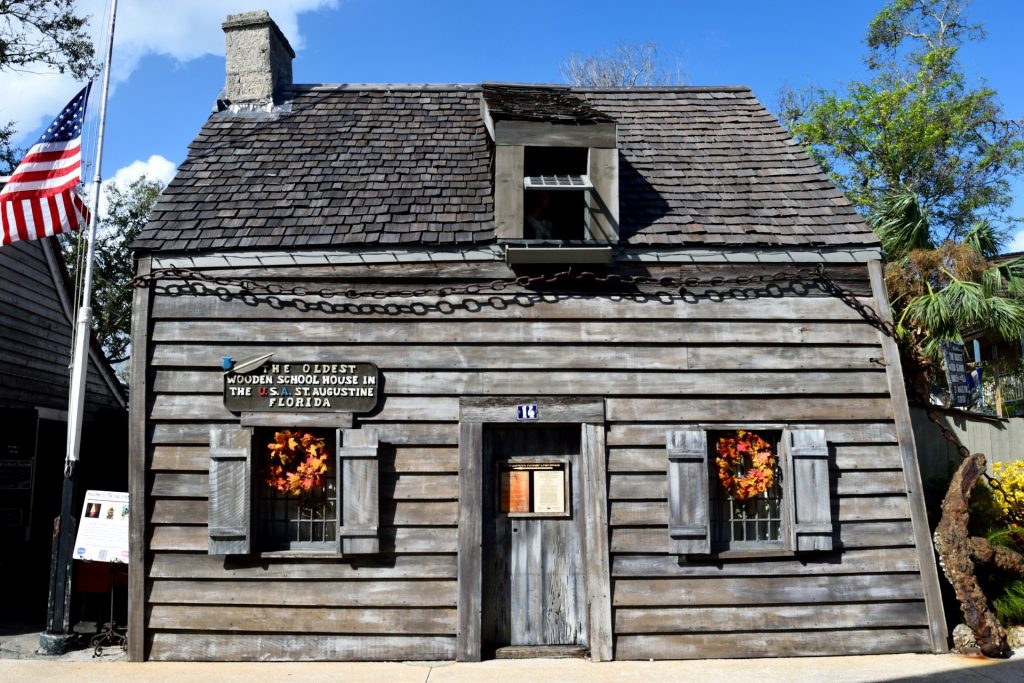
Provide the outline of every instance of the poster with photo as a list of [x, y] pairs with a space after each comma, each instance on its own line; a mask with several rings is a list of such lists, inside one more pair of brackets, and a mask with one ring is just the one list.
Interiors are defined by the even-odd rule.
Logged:
[[76, 539], [74, 554], [74, 559], [116, 563], [127, 563], [129, 556], [129, 494], [125, 492], [116, 492], [88, 490], [85, 496]]

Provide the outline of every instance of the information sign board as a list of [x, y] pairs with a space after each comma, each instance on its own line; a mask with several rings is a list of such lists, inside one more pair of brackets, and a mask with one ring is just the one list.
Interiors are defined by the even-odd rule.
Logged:
[[5, 459], [0, 461], [0, 490], [30, 490], [31, 486], [32, 462], [25, 460], [9, 460]]
[[562, 513], [566, 512], [565, 503], [565, 471], [561, 470], [533, 471], [534, 496], [533, 511], [543, 513]]
[[499, 474], [499, 512], [519, 516], [567, 515], [566, 503], [568, 471], [564, 462], [507, 462], [501, 464]]
[[363, 413], [372, 411], [378, 402], [378, 368], [370, 363], [283, 361], [269, 360], [254, 366], [250, 363], [238, 364], [244, 370], [229, 369], [224, 374], [224, 404], [231, 412], [356, 412]]
[[963, 407], [969, 406], [972, 402], [972, 392], [968, 382], [966, 362], [966, 351], [963, 344], [955, 341], [944, 341], [940, 343], [952, 406]]
[[117, 492], [90, 490], [85, 494], [75, 545], [74, 558], [78, 560], [86, 560], [115, 563], [128, 563], [129, 555], [129, 494], [125, 492]]

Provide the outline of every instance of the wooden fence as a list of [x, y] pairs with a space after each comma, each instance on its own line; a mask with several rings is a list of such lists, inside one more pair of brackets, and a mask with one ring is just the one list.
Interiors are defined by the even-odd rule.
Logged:
[[[971, 452], [980, 452], [985, 454], [990, 473], [992, 462], [1003, 461], [1024, 460], [1024, 417], [1000, 418], [939, 408], [935, 410], [936, 415], [954, 432]], [[911, 406], [911, 417], [922, 477], [926, 481], [940, 481], [948, 478], [961, 461], [956, 447], [944, 439], [941, 430], [931, 422], [925, 409]]]

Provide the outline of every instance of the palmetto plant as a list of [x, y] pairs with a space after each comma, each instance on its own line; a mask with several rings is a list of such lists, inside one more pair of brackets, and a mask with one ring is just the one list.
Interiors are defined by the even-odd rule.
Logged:
[[927, 386], [935, 370], [941, 341], [949, 340], [962, 341], [964, 332], [1004, 341], [1017, 341], [1024, 333], [1024, 258], [993, 265], [988, 259], [998, 253], [1000, 239], [987, 221], [975, 222], [959, 243], [948, 241], [936, 245], [932, 242], [927, 215], [913, 192], [902, 189], [885, 197], [876, 207], [868, 221], [880, 239], [887, 260], [886, 281], [895, 315], [897, 340], [904, 346], [904, 357], [911, 359], [915, 367], [909, 368], [918, 387]]
[[929, 221], [914, 192], [904, 189], [884, 196], [869, 218], [869, 223], [881, 242], [885, 254], [890, 259], [902, 257], [914, 249], [930, 249], [934, 247], [931, 240]]

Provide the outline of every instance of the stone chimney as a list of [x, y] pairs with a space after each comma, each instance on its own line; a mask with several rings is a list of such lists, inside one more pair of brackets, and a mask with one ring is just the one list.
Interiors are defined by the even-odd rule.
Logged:
[[224, 99], [232, 103], [272, 102], [274, 93], [282, 86], [292, 84], [292, 64], [295, 54], [287, 39], [265, 9], [228, 16], [222, 25], [226, 39], [226, 81]]

